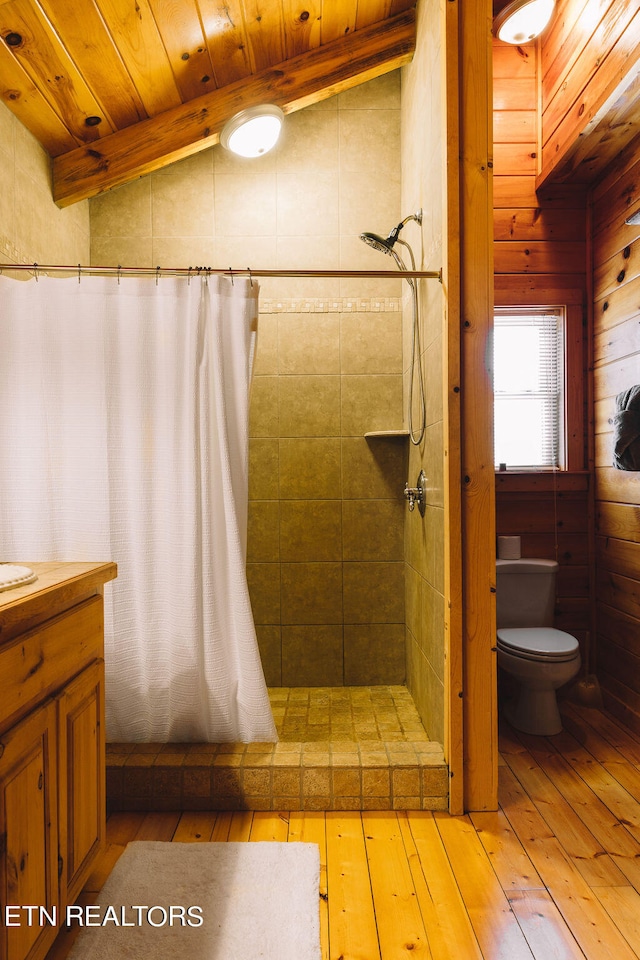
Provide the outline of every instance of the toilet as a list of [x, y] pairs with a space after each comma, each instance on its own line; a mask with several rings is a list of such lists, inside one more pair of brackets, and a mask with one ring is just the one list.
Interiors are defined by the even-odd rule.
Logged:
[[578, 640], [572, 635], [552, 627], [555, 601], [555, 583], [558, 564], [554, 561], [539, 559], [498, 560], [496, 564], [497, 616], [497, 649], [498, 665], [515, 680], [516, 695], [504, 704], [504, 714], [513, 727], [525, 733], [550, 736], [561, 732], [562, 726], [557, 704], [556, 690], [571, 680], [579, 671], [581, 663]]

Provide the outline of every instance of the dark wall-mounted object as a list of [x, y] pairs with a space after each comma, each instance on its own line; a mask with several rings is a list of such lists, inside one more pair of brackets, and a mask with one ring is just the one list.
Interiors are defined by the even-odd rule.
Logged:
[[621, 392], [616, 396], [615, 405], [616, 411], [613, 419], [614, 437], [613, 466], [619, 469], [629, 471], [640, 471], [640, 384]]

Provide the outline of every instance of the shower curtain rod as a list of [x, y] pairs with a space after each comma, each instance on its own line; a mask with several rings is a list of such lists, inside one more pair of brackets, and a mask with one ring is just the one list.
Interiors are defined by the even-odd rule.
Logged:
[[0, 273], [18, 271], [29, 271], [37, 278], [39, 273], [63, 272], [78, 276], [78, 280], [84, 275], [133, 276], [184, 276], [189, 277], [219, 275], [231, 277], [242, 276], [260, 278], [383, 278], [396, 279], [400, 278], [437, 279], [442, 283], [442, 271], [392, 270], [277, 270], [245, 268], [213, 268], [204, 266], [184, 268], [101, 266], [65, 265], [37, 264], [20, 264], [0, 263]]

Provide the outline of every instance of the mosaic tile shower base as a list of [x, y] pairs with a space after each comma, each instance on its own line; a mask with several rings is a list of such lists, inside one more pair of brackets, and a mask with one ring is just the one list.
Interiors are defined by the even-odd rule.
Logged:
[[327, 688], [272, 688], [270, 697], [280, 740], [277, 744], [115, 744], [107, 745], [107, 794], [109, 810], [328, 810], [447, 809], [448, 776], [441, 745], [428, 740], [408, 690], [401, 686]]

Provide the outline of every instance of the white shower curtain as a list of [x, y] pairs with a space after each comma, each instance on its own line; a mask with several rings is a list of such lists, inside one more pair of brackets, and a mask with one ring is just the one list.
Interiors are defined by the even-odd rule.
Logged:
[[256, 641], [245, 573], [248, 481], [248, 399], [257, 321], [257, 285], [240, 278], [106, 278], [60, 279], [43, 277], [25, 282], [0, 276], [0, 561], [116, 560], [119, 576], [105, 591], [107, 738], [125, 741], [272, 741], [277, 739]]

